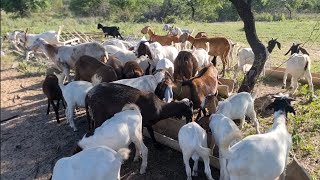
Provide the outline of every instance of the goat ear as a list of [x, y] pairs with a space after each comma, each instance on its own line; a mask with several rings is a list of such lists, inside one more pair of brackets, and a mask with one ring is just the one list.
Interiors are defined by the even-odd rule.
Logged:
[[193, 103], [190, 99], [189, 102], [189, 107], [193, 108], [191, 107], [193, 107]]
[[290, 112], [294, 114], [295, 116], [296, 114], [294, 108], [292, 106], [288, 106], [285, 108], [286, 112]]
[[291, 48], [290, 48], [287, 53], [283, 54], [286, 55], [291, 51]]
[[281, 44], [278, 42], [276, 42], [277, 45], [280, 50], [281, 50]]
[[274, 41], [275, 41], [279, 38], [275, 38]]
[[301, 47], [300, 46], [300, 50], [303, 54], [307, 54], [309, 57], [309, 53], [305, 50], [307, 49], [305, 49]]

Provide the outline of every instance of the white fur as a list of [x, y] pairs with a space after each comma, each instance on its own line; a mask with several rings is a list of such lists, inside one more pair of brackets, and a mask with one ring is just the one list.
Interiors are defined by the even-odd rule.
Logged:
[[124, 44], [122, 40], [117, 39], [113, 38], [115, 39], [110, 39], [102, 43], [103, 46], [109, 45], [113, 45], [123, 50], [127, 50], [127, 48]]
[[55, 64], [65, 75], [67, 78], [69, 83], [71, 81], [70, 74], [70, 67], [71, 69], [75, 67], [75, 63], [79, 60], [81, 56], [86, 55], [93, 57], [99, 60], [106, 60], [104, 59], [109, 57], [105, 50], [103, 46], [95, 42], [85, 43], [73, 46], [53, 46], [50, 49], [51, 45], [48, 42], [41, 38], [39, 38], [34, 41], [32, 46], [29, 48], [32, 50], [40, 50], [46, 54]]
[[[190, 180], [192, 179], [191, 176], [197, 176], [198, 174], [198, 162], [199, 156], [203, 159], [205, 167], [205, 173], [207, 177], [209, 180], [213, 180], [211, 173], [210, 164], [209, 153], [210, 155], [210, 150], [207, 146], [207, 136], [206, 131], [202, 128], [195, 122], [191, 122], [180, 128], [178, 135], [178, 139], [180, 147], [182, 151], [184, 163], [186, 169], [187, 179]], [[191, 156], [194, 161], [194, 164], [193, 169], [191, 174], [191, 169], [189, 164], [189, 160]]]
[[254, 125], [258, 134], [260, 133], [259, 128], [259, 123], [257, 117], [256, 119], [256, 114], [254, 110], [254, 97], [248, 93], [246, 92], [242, 92], [225, 99], [227, 100], [221, 101], [218, 104], [216, 115], [220, 113], [224, 115], [233, 120], [236, 119], [240, 119], [240, 129], [242, 129], [245, 120], [245, 116], [248, 116], [250, 118]]
[[229, 146], [230, 142], [234, 137], [230, 136], [224, 140], [220, 148], [222, 153], [222, 156], [227, 159], [227, 171], [230, 177], [230, 180], [270, 180], [277, 179], [283, 172], [283, 178], [285, 175], [285, 169], [289, 153], [292, 143], [291, 135], [288, 133], [286, 125], [286, 117], [284, 112], [280, 111], [276, 111], [274, 114], [274, 122], [272, 127], [267, 133], [263, 134], [259, 134], [247, 136], [247, 137], [230, 147]]
[[105, 146], [99, 146], [92, 148], [86, 149], [70, 157], [66, 157], [59, 160], [56, 163], [53, 170], [52, 180], [67, 180], [65, 179], [87, 180], [91, 179], [98, 180], [118, 180], [120, 177], [120, 169], [122, 164], [124, 160], [128, 159], [130, 150], [125, 148], [121, 149], [117, 152], [110, 148]]
[[118, 59], [124, 64], [127, 62], [136, 60], [137, 58], [137, 57], [133, 51], [125, 50], [119, 48], [119, 50], [111, 55], [110, 56], [116, 57]]
[[[209, 126], [211, 130], [213, 138], [214, 138], [215, 144], [217, 144], [219, 148], [224, 140], [226, 136], [231, 136], [235, 139], [229, 141], [231, 141], [229, 145], [233, 145], [241, 139], [240, 131], [236, 124], [230, 119], [222, 114], [212, 114], [210, 117], [210, 122]], [[220, 172], [220, 180], [227, 180], [228, 174], [226, 170], [226, 164], [227, 166], [226, 159], [221, 155], [220, 148], [219, 150], [219, 154]]]
[[76, 107], [83, 108], [85, 108], [85, 98], [88, 91], [93, 87], [92, 83], [85, 81], [73, 81], [67, 84], [68, 85], [63, 85], [64, 74], [59, 74], [61, 75], [57, 75], [60, 87], [64, 98], [67, 104], [67, 107], [65, 111], [67, 122], [69, 122], [74, 131], [78, 131], [74, 123], [73, 115]]
[[111, 45], [103, 45], [107, 52], [109, 56], [111, 56], [119, 51], [120, 51], [124, 50], [118, 47], [119, 46]]
[[[288, 73], [292, 75], [291, 81], [292, 93], [293, 95], [296, 91], [298, 86], [298, 80], [302, 77], [304, 76], [307, 79], [311, 93], [312, 96], [314, 96], [314, 90], [312, 80], [312, 76], [310, 71], [311, 69], [311, 61], [308, 55], [304, 54], [298, 54], [294, 53], [289, 59], [286, 64], [286, 70], [283, 79], [283, 86], [286, 87], [286, 82]], [[307, 62], [308, 64], [306, 70], [304, 70], [304, 68], [306, 65]]]
[[161, 59], [160, 59], [157, 64], [156, 66], [156, 70], [162, 69], [167, 70], [173, 77], [174, 69], [174, 64], [169, 59], [165, 58]]
[[115, 114], [114, 116], [107, 120], [99, 127], [94, 130], [94, 135], [87, 137], [84, 136], [78, 143], [78, 144], [82, 149], [86, 149], [99, 146], [107, 146], [117, 151], [121, 148], [127, 147], [133, 142], [136, 148], [136, 153], [133, 161], [137, 161], [141, 153], [142, 155], [142, 163], [140, 169], [140, 175], [146, 172], [147, 163], [148, 149], [143, 142], [142, 129], [142, 118], [139, 107], [134, 104], [126, 104], [123, 108], [121, 112]]

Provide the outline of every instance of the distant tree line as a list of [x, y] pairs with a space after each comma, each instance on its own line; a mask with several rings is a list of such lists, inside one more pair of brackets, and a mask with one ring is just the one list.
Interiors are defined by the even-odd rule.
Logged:
[[[155, 21], [169, 23], [174, 23], [179, 19], [186, 19], [204, 22], [229, 21], [235, 21], [240, 19], [235, 8], [229, 0], [1, 0], [1, 10], [13, 13], [19, 16], [27, 16], [34, 12], [39, 12], [44, 10], [66, 14], [72, 14], [76, 16], [87, 17], [102, 17], [108, 20], [117, 21], [146, 22], [149, 21]], [[256, 15], [256, 20], [264, 20], [268, 21], [294, 18], [294, 13], [320, 13], [320, 0], [256, 0], [251, 2], [253, 11]]]

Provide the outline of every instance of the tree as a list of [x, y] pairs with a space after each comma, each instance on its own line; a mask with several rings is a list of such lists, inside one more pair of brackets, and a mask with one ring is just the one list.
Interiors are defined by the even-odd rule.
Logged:
[[246, 38], [254, 53], [255, 57], [253, 64], [251, 68], [245, 76], [243, 81], [238, 91], [239, 92], [245, 91], [247, 92], [251, 92], [263, 68], [267, 58], [267, 52], [265, 47], [258, 38], [256, 33], [255, 22], [253, 14], [251, 10], [251, 0], [230, 0], [236, 8], [238, 13], [240, 17], [244, 23], [244, 28], [246, 36]]
[[2, 0], [1, 3], [1, 9], [7, 12], [9, 12], [17, 14], [17, 15], [22, 17], [30, 15], [31, 12], [37, 10], [43, 9], [49, 7], [49, 1], [51, 0]]

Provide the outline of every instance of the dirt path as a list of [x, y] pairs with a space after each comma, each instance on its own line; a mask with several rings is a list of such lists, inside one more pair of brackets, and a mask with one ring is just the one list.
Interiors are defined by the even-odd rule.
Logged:
[[[64, 116], [64, 110], [60, 110], [61, 123], [57, 125], [53, 111], [46, 115], [47, 101], [41, 90], [41, 85], [45, 75], [34, 74], [36, 75], [25, 75], [13, 69], [1, 71], [1, 121], [16, 115], [19, 116], [5, 122], [1, 122], [1, 179], [25, 179], [48, 179], [51, 175], [54, 164], [60, 158], [71, 155], [75, 144], [83, 135], [87, 127], [84, 111], [77, 114], [76, 124], [79, 128], [79, 132], [74, 133], [70, 127], [66, 124]], [[143, 175], [139, 175], [139, 169], [141, 162], [133, 162], [134, 148], [130, 146], [131, 152], [129, 160], [126, 160], [121, 170], [121, 179], [128, 180], [165, 180], [169, 179], [182, 180], [186, 179], [185, 171], [181, 153], [166, 147], [160, 150], [154, 148], [151, 143], [150, 139], [145, 138], [145, 142], [149, 150], [147, 173]], [[203, 164], [199, 162], [199, 177], [194, 179], [206, 179], [203, 170]], [[217, 180], [219, 176], [219, 172], [211, 166], [213, 177]]]

